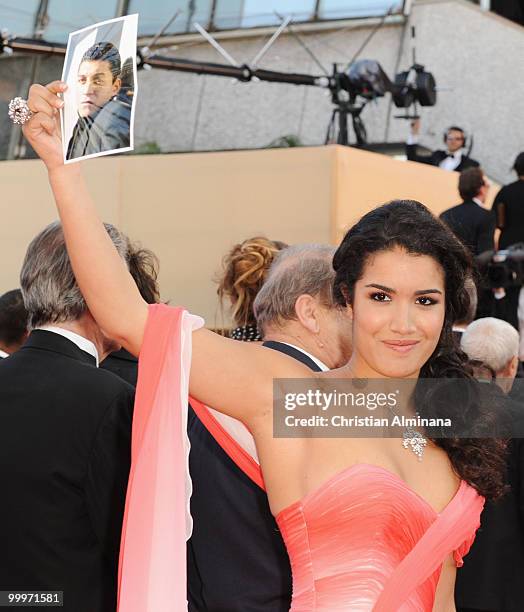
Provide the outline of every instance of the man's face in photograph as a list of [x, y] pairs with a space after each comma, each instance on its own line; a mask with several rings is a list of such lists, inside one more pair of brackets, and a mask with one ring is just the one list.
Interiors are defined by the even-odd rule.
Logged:
[[79, 116], [85, 118], [96, 113], [113, 97], [118, 93], [121, 83], [119, 78], [114, 79], [111, 71], [109, 62], [104, 60], [83, 61], [80, 65], [77, 77], [77, 98], [78, 112]]

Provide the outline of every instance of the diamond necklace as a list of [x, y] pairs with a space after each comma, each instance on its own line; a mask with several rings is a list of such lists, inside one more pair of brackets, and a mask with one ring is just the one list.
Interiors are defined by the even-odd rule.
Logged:
[[427, 439], [418, 431], [408, 426], [405, 430], [403, 434], [403, 440], [402, 444], [405, 449], [410, 449], [414, 452], [417, 457], [419, 461], [422, 461], [425, 448], [427, 444]]
[[[412, 427], [410, 426], [404, 426], [402, 445], [405, 449], [409, 449], [418, 457], [418, 461], [422, 461], [425, 448], [428, 442], [426, 437]], [[398, 414], [394, 411], [392, 407], [388, 405], [388, 407], [394, 416], [400, 418]], [[419, 416], [417, 411], [414, 415]]]
[[[418, 461], [422, 461], [425, 448], [427, 446], [428, 442], [427, 438], [421, 434], [421, 433], [410, 426], [404, 426], [402, 445], [405, 449], [409, 449], [417, 456]], [[357, 378], [353, 378], [353, 384], [358, 388], [362, 388], [366, 386], [366, 382], [362, 379]], [[400, 419], [399, 416], [388, 403], [387, 407], [393, 415]], [[419, 416], [418, 412], [414, 412], [416, 416]]]

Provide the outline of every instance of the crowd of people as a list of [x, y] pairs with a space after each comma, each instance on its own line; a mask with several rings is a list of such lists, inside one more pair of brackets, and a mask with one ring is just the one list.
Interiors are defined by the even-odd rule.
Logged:
[[[498, 288], [483, 287], [474, 257], [495, 247], [495, 228], [513, 230], [512, 187], [503, 188], [496, 200], [497, 222], [485, 206], [488, 183], [479, 165], [455, 151], [446, 169], [459, 171], [461, 203], [438, 219], [418, 201], [395, 200], [366, 213], [347, 233], [338, 248], [319, 244], [291, 245], [257, 236], [236, 244], [224, 258], [217, 291], [233, 322], [229, 336], [204, 329], [201, 318], [161, 303], [157, 258], [110, 225], [101, 223], [77, 165], [64, 165], [55, 113], [64, 84], [31, 87], [28, 104], [34, 115], [24, 124], [24, 134], [47, 167], [60, 218], [37, 235], [29, 245], [20, 275], [20, 288], [0, 297], [0, 348], [6, 356], [0, 363], [0, 479], [7, 494], [0, 509], [4, 554], [0, 562], [0, 591], [61, 591], [66, 611], [178, 612], [317, 611], [481, 610], [510, 611], [523, 609], [524, 593], [520, 576], [524, 568], [524, 508], [520, 491], [524, 465], [518, 430], [522, 409], [513, 385], [519, 366], [519, 332], [489, 311]], [[361, 390], [369, 379], [379, 379], [387, 390], [402, 380], [412, 393], [396, 417], [437, 421], [452, 414], [471, 434], [445, 436], [434, 426], [402, 426], [400, 436], [275, 436], [275, 382], [289, 379], [311, 386], [338, 383]], [[471, 392], [444, 406], [433, 391], [420, 395], [420, 381], [460, 380]], [[186, 431], [189, 441], [192, 532], [186, 546], [188, 493]], [[447, 133], [450, 148], [460, 140], [458, 127]], [[520, 181], [524, 178], [523, 153], [514, 164]]]

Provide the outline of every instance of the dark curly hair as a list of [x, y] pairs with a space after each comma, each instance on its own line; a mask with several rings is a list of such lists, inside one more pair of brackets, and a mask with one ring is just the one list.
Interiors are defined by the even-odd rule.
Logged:
[[410, 253], [430, 256], [442, 266], [445, 278], [445, 319], [438, 343], [432, 355], [421, 368], [420, 379], [464, 379], [471, 382], [465, 392], [459, 416], [456, 410], [456, 403], [452, 406], [420, 391], [415, 394], [416, 409], [423, 418], [449, 418], [452, 412], [454, 427], [457, 417], [474, 438], [438, 437], [438, 432], [427, 429], [426, 433], [432, 441], [446, 452], [457, 475], [473, 486], [479, 493], [488, 498], [496, 498], [505, 491], [504, 478], [506, 441], [492, 437], [497, 425], [497, 411], [484, 405], [474, 390], [476, 386], [465, 353], [457, 346], [452, 334], [453, 322], [466, 318], [470, 304], [470, 297], [465, 285], [466, 279], [474, 275], [473, 262], [469, 253], [448, 228], [421, 203], [410, 200], [394, 200], [375, 209], [363, 216], [346, 234], [334, 257], [333, 264], [336, 274], [334, 289], [334, 300], [342, 306], [353, 302], [355, 284], [361, 277], [366, 263], [371, 254], [399, 247]]
[[137, 243], [128, 242], [127, 257], [129, 271], [135, 282], [144, 301], [148, 304], [156, 304], [160, 303], [160, 292], [158, 284], [158, 279], [159, 261], [156, 255], [151, 251], [142, 247]]
[[24, 304], [23, 297], [20, 289], [14, 289], [3, 294], [0, 298], [0, 343], [5, 346], [18, 346], [23, 343], [27, 333], [28, 314]]

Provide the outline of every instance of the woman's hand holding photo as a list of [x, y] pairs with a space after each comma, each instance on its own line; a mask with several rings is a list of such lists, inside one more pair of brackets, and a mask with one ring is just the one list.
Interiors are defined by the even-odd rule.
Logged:
[[67, 85], [60, 81], [55, 81], [45, 86], [35, 84], [30, 87], [27, 105], [33, 115], [23, 126], [23, 132], [25, 137], [45, 164], [49, 172], [63, 165], [62, 143], [59, 116], [59, 111], [63, 106], [63, 100], [58, 96], [67, 89]]

